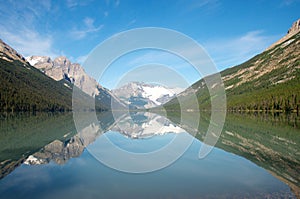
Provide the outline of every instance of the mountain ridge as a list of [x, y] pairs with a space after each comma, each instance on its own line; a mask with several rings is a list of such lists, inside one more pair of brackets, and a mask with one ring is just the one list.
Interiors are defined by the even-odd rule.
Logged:
[[27, 57], [27, 61], [33, 66], [41, 71], [48, 76], [56, 81], [64, 80], [72, 84], [73, 84], [87, 94], [91, 96], [100, 101], [108, 107], [111, 107], [112, 102], [115, 105], [112, 107], [119, 109], [123, 109], [125, 106], [109, 89], [105, 88], [99, 84], [96, 80], [88, 75], [80, 64], [76, 63], [72, 63], [67, 57], [63, 56], [56, 57], [53, 61], [49, 56], [31, 56]]
[[[250, 111], [254, 110], [265, 111], [283, 111], [287, 112], [294, 111], [299, 112], [300, 102], [300, 31], [294, 28], [291, 28], [292, 32], [288, 33], [288, 35], [293, 34], [291, 37], [289, 36], [280, 43], [275, 42], [276, 45], [266, 50], [241, 64], [224, 70], [220, 72], [224, 85], [227, 97], [227, 109], [234, 111]], [[198, 98], [200, 110], [210, 110], [210, 97], [208, 89], [205, 82], [205, 77], [195, 83], [190, 87], [179, 95], [181, 99], [180, 101], [188, 104], [190, 100], [190, 93], [194, 92]], [[179, 110], [179, 106], [178, 99], [174, 99], [164, 105], [165, 108], [170, 110]], [[298, 24], [299, 20], [295, 23]]]
[[113, 93], [117, 96], [126, 104], [133, 108], [152, 108], [161, 105], [165, 103], [174, 97], [184, 89], [180, 88], [168, 88], [165, 86], [145, 83], [143, 82], [131, 82], [124, 85], [119, 88], [112, 90], [112, 94]]
[[[40, 70], [30, 65], [23, 56], [14, 49], [0, 39], [0, 73], [1, 77], [0, 82], [2, 86], [0, 88], [0, 112], [22, 112], [29, 111], [33, 112], [40, 111], [72, 111], [72, 100], [77, 104], [82, 105], [81, 109], [90, 108], [86, 106], [86, 101], [91, 101], [90, 96], [80, 90], [76, 97], [72, 99], [73, 84], [63, 79], [56, 81], [40, 71]], [[105, 110], [109, 109], [109, 106], [97, 100], [95, 109], [100, 110]]]

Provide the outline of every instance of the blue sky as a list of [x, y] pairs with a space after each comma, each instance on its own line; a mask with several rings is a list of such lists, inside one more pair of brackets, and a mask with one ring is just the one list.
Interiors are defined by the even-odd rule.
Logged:
[[[117, 33], [134, 28], [149, 27], [160, 27], [172, 29], [181, 32], [194, 39], [203, 46], [216, 64], [217, 68], [221, 70], [240, 63], [260, 52], [284, 35], [293, 22], [299, 18], [300, 0], [268, 0], [246, 1], [197, 0], [193, 1], [179, 0], [152, 1], [140, 0], [105, 0], [101, 1], [91, 0], [80, 1], [74, 0], [59, 0], [55, 1], [45, 0], [26, 0], [14, 1], [0, 0], [0, 38], [25, 56], [36, 55], [47, 55], [53, 58], [60, 55], [66, 56], [73, 61], [81, 63], [95, 47], [106, 39]], [[132, 63], [144, 64], [158, 56], [156, 62], [160, 62], [162, 56], [155, 52], [141, 52], [129, 57], [115, 67], [107, 77], [98, 81], [105, 86], [111, 88], [117, 79], [118, 67], [125, 67], [132, 68]], [[182, 70], [189, 83], [194, 82], [200, 78], [192, 70]], [[94, 71], [88, 71], [92, 76]], [[165, 57], [161, 62], [165, 64]]]

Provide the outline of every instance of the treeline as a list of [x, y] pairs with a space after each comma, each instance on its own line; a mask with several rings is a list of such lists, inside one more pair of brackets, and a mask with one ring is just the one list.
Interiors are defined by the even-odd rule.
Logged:
[[[18, 61], [11, 62], [0, 59], [0, 112], [63, 112], [72, 110], [72, 100], [79, 106], [82, 111], [93, 110], [100, 111], [105, 111], [109, 109], [110, 101], [105, 103], [99, 100], [95, 100], [95, 107], [91, 109], [88, 103], [95, 99], [78, 89], [77, 96], [73, 100], [72, 97], [72, 87], [74, 86], [63, 80], [59, 81], [55, 81], [38, 70], [28, 64], [24, 64]], [[68, 87], [64, 84], [69, 84]]]
[[29, 111], [33, 112], [38, 111], [66, 111], [71, 110], [72, 106], [72, 90], [64, 86], [61, 82], [57, 82], [48, 77], [30, 65], [24, 64], [18, 61], [9, 62], [2, 59], [0, 59], [0, 110], [2, 112], [21, 112]]
[[232, 111], [261, 111], [270, 112], [274, 111], [287, 112], [298, 112], [299, 114], [300, 104], [300, 100], [296, 93], [291, 95], [285, 96], [272, 96], [269, 98], [260, 99], [254, 102], [247, 103], [247, 101], [246, 100], [244, 104], [234, 105], [229, 105], [228, 109]]
[[270, 112], [274, 111], [285, 112], [299, 112], [300, 106], [300, 79], [299, 73], [296, 73], [297, 76], [293, 79], [287, 82], [275, 85], [271, 85], [266, 83], [261, 87], [256, 88], [252, 85], [251, 85], [254, 89], [251, 90], [238, 88], [233, 91], [228, 93], [228, 109], [234, 111], [248, 111], [246, 110], [253, 111], [251, 110]]
[[53, 100], [45, 100], [42, 98], [33, 94], [33, 93], [24, 94], [23, 92], [19, 92], [15, 90], [11, 91], [5, 91], [0, 93], [0, 111], [3, 112], [24, 112], [49, 111], [53, 112], [57, 111], [62, 112], [71, 110], [69, 106], [63, 105], [56, 102], [52, 99]]

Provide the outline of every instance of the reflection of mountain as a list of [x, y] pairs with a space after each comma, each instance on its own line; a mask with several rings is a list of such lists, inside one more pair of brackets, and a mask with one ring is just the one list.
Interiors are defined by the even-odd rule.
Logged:
[[4, 177], [11, 172], [17, 167], [24, 162], [28, 164], [43, 164], [48, 163], [52, 160], [59, 164], [63, 164], [70, 158], [80, 156], [86, 146], [93, 142], [94, 140], [114, 124], [114, 119], [112, 116], [111, 112], [104, 112], [97, 115], [100, 118], [97, 124], [94, 123], [90, 124], [89, 118], [82, 118], [86, 124], [85, 128], [81, 129], [79, 133], [76, 134], [76, 130], [73, 119], [72, 114], [42, 114], [35, 116], [16, 116], [0, 121], [0, 138], [0, 179]]
[[[42, 164], [46, 164], [52, 161], [56, 162], [58, 164], [65, 164], [70, 158], [79, 157], [87, 146], [96, 140], [100, 136], [111, 128], [115, 123], [113, 116], [111, 112], [104, 112], [98, 115], [99, 119], [99, 123], [93, 123], [89, 124], [74, 136], [69, 139], [65, 140], [55, 140], [48, 144], [37, 152], [29, 156], [24, 163], [32, 165]], [[89, 122], [89, 118], [85, 118], [87, 123]]]
[[[242, 156], [267, 170], [280, 180], [288, 184], [297, 196], [300, 199], [300, 149], [299, 118], [295, 115], [280, 115], [276, 116], [263, 114], [261, 115], [232, 114], [227, 115], [223, 131], [215, 147], [217, 147], [229, 152]], [[201, 118], [199, 128], [197, 132], [196, 138], [203, 142], [209, 123], [209, 115], [201, 114]], [[195, 133], [193, 129], [188, 127], [188, 125], [181, 125], [188, 133]], [[177, 124], [180, 118], [168, 116]]]
[[111, 130], [117, 131], [128, 137], [136, 139], [146, 138], [151, 137], [156, 135], [160, 135], [168, 133], [178, 133], [185, 132], [183, 129], [178, 126], [175, 125], [166, 118], [162, 116], [156, 114], [148, 113], [137, 113], [129, 115], [117, 123]]
[[76, 133], [75, 128], [72, 117], [72, 114], [55, 114], [41, 113], [35, 116], [23, 115], [12, 116], [5, 119], [0, 119], [0, 179], [4, 177], [12, 171], [24, 161], [29, 155], [34, 153], [44, 146], [50, 142], [54, 140], [67, 140]]
[[[129, 116], [124, 115], [114, 119], [112, 113], [107, 112], [97, 116], [100, 123], [89, 123], [87, 118], [82, 119], [88, 121], [76, 136], [72, 115], [68, 114], [60, 115], [42, 115], [38, 117], [32, 117], [10, 118], [11, 120], [1, 121], [0, 158], [1, 174], [0, 179], [4, 177], [18, 166], [24, 162], [28, 164], [45, 164], [53, 161], [59, 164], [65, 164], [70, 158], [80, 156], [86, 147], [108, 130], [118, 131], [131, 138], [143, 138], [171, 132], [183, 132], [183, 129], [192, 134], [197, 133], [197, 138], [201, 141], [203, 141], [209, 123], [208, 116], [201, 114], [200, 126], [198, 130], [190, 127], [186, 124], [175, 125], [181, 118], [169, 116], [169, 120], [161, 116], [148, 113], [133, 113]], [[224, 130], [216, 146], [226, 151], [242, 156], [267, 170], [283, 182], [287, 183], [299, 198], [300, 177], [299, 175], [300, 165], [300, 155], [299, 146], [300, 142], [299, 125], [299, 118], [292, 116], [286, 116], [280, 115], [276, 117], [264, 115], [255, 116], [253, 115], [233, 115], [229, 114], [225, 123]], [[193, 112], [188, 115], [193, 118]]]
[[110, 112], [106, 112], [99, 116], [99, 123], [95, 124], [95, 123], [89, 125], [84, 128], [77, 134], [69, 139], [65, 140], [55, 140], [44, 147], [39, 151], [31, 155], [26, 159], [24, 163], [29, 165], [48, 164], [51, 160], [59, 164], [65, 164], [70, 158], [79, 157], [87, 146], [96, 140], [102, 134], [109, 130], [117, 131], [128, 137], [138, 139], [149, 137], [156, 135], [161, 135], [167, 133], [180, 133], [185, 131], [183, 129], [173, 124], [167, 119], [165, 117], [150, 113], [133, 113], [129, 116], [130, 115], [125, 115], [116, 123]]

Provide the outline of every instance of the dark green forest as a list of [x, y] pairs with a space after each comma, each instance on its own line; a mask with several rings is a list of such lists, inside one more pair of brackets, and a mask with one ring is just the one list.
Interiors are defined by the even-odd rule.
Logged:
[[0, 111], [5, 112], [33, 111], [66, 111], [71, 110], [72, 106], [72, 93], [70, 89], [63, 85], [63, 83], [55, 81], [45, 75], [38, 70], [28, 64], [24, 64], [18, 61], [14, 60], [11, 62], [1, 59], [0, 60], [0, 73], [1, 77], [0, 88]]
[[[34, 112], [38, 111], [53, 112], [63, 112], [72, 110], [72, 93], [73, 85], [68, 82], [63, 80], [59, 81], [55, 81], [38, 70], [28, 64], [24, 64], [19, 61], [14, 60], [8, 61], [0, 58], [0, 112]], [[77, 104], [83, 104], [92, 97], [80, 91], [81, 92], [75, 100]], [[103, 111], [109, 108], [103, 104], [98, 100], [96, 100], [96, 110]]]

